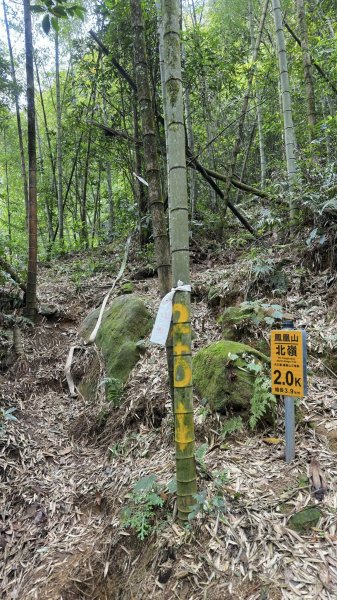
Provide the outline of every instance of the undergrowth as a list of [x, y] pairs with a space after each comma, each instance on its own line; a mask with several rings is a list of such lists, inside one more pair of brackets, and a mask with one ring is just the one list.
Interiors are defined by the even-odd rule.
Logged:
[[121, 522], [124, 527], [133, 529], [140, 540], [143, 540], [153, 532], [155, 528], [155, 514], [157, 509], [163, 507], [164, 501], [156, 481], [156, 475], [151, 475], [142, 478], [135, 484], [131, 493], [127, 495], [127, 506], [122, 510]]

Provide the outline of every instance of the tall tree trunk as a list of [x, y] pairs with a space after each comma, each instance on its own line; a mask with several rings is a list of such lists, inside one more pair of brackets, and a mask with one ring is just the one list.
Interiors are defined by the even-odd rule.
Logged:
[[55, 72], [56, 94], [56, 102], [57, 124], [56, 130], [57, 146], [57, 187], [58, 209], [58, 233], [62, 250], [64, 238], [64, 229], [63, 206], [63, 183], [62, 160], [62, 125], [61, 102], [60, 79], [59, 52], [59, 36], [58, 31], [55, 31]]
[[19, 145], [20, 152], [22, 181], [24, 196], [26, 219], [26, 223], [28, 223], [28, 182], [24, 149], [22, 129], [20, 111], [18, 89], [15, 70], [13, 54], [11, 42], [9, 25], [7, 15], [7, 10], [5, 0], [3, 0], [3, 7], [6, 30], [10, 60], [10, 68], [14, 91], [14, 97], [17, 125]]
[[220, 234], [222, 237], [225, 221], [225, 217], [227, 209], [232, 181], [235, 171], [237, 159], [241, 148], [241, 141], [243, 138], [244, 125], [249, 103], [253, 81], [255, 75], [257, 63], [258, 52], [261, 42], [263, 30], [268, 8], [269, 0], [265, 0], [261, 18], [260, 21], [258, 34], [252, 57], [252, 65], [248, 74], [247, 82], [247, 86], [239, 119], [237, 133], [230, 163], [228, 169], [224, 192], [224, 201], [221, 208], [220, 215]]
[[[169, 195], [173, 285], [177, 287], [179, 280], [188, 286], [190, 282], [189, 261], [189, 236], [185, 136], [182, 89], [180, 46], [179, 5], [178, 0], [161, 0], [163, 27], [163, 47], [165, 80], [166, 118], [168, 172], [169, 176], [168, 189]], [[190, 292], [179, 291], [175, 295], [173, 307], [174, 400], [178, 516], [180, 520], [186, 521], [193, 505], [196, 491], [196, 473], [194, 453], [195, 443], [193, 412], [191, 337], [191, 314]]]
[[152, 215], [153, 233], [160, 291], [163, 296], [171, 289], [171, 272], [169, 242], [167, 233], [160, 177], [160, 171], [157, 146], [155, 118], [152, 103], [146, 52], [143, 21], [140, 0], [130, 0], [134, 45], [134, 58], [138, 97], [142, 123], [144, 155], [146, 166], [146, 176], [149, 189], [149, 205]]
[[24, 310], [25, 316], [34, 322], [36, 314], [36, 295], [37, 273], [37, 199], [36, 176], [36, 145], [35, 112], [34, 77], [33, 54], [32, 29], [30, 5], [30, 0], [23, 0], [24, 10], [25, 45], [26, 63], [27, 95], [28, 146], [29, 176], [28, 229], [29, 244], [28, 245], [28, 267], [27, 280], [26, 303]]
[[[148, 212], [148, 201], [144, 184], [142, 184], [136, 177], [135, 186], [138, 209], [139, 242], [141, 247], [149, 241], [149, 229], [145, 225], [143, 220], [146, 216]], [[140, 128], [139, 123], [138, 102], [136, 92], [133, 92], [133, 117], [134, 125], [135, 151], [135, 168], [136, 174], [141, 175], [142, 171], [142, 155], [140, 146], [138, 142], [140, 138]]]
[[5, 168], [6, 190], [7, 212], [7, 220], [8, 242], [8, 252], [10, 259], [12, 256], [12, 234], [11, 221], [10, 198], [9, 185], [8, 166], [8, 162], [6, 150], [7, 145], [6, 134], [6, 127], [4, 127], [3, 132], [4, 143], [5, 161]]
[[310, 141], [312, 141], [314, 132], [313, 130], [316, 123], [316, 114], [315, 99], [314, 86], [311, 57], [309, 51], [308, 34], [305, 9], [304, 0], [296, 0], [297, 6], [297, 11], [300, 29], [300, 37], [302, 53], [302, 58], [304, 73], [306, 98], [307, 112], [309, 128], [309, 133]]
[[281, 11], [280, 0], [272, 0], [275, 25], [279, 64], [280, 84], [281, 88], [285, 147], [287, 170], [290, 193], [289, 207], [290, 209], [290, 220], [292, 224], [295, 221], [298, 214], [298, 208], [293, 195], [298, 177], [297, 161], [295, 156], [296, 144], [296, 140], [295, 131], [293, 123], [289, 76], [288, 71], [288, 64], [283, 25], [283, 20]]
[[[265, 147], [263, 127], [263, 119], [261, 101], [261, 95], [260, 90], [258, 84], [256, 86], [257, 117], [258, 134], [259, 142], [260, 163], [261, 179], [261, 188], [263, 189], [265, 184], [267, 167], [266, 160]], [[249, 21], [250, 25], [251, 47], [252, 53], [253, 55], [256, 44], [254, 29], [254, 17], [253, 4], [252, 0], [249, 0]]]
[[[108, 236], [109, 240], [112, 240], [114, 236], [115, 219], [114, 208], [114, 202], [112, 184], [112, 176], [111, 163], [108, 157], [105, 163], [105, 167], [106, 177], [108, 192], [108, 201], [109, 217]], [[103, 91], [103, 110], [104, 124], [108, 127], [107, 107], [106, 98], [106, 90], [104, 86]], [[102, 68], [103, 66], [103, 61], [102, 62]]]

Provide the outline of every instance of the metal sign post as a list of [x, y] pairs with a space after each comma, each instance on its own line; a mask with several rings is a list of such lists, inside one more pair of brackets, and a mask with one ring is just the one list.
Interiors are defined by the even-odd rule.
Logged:
[[285, 454], [286, 462], [289, 463], [295, 458], [295, 408], [294, 397], [302, 397], [306, 395], [307, 391], [306, 350], [306, 332], [302, 330], [295, 330], [293, 321], [289, 320], [285, 320], [282, 325], [282, 330], [274, 330], [271, 334], [271, 361], [272, 383], [272, 393], [278, 395], [284, 395], [285, 413], [285, 435], [286, 445]]

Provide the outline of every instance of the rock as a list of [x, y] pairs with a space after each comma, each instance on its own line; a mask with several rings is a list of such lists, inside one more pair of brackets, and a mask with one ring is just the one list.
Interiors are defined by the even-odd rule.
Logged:
[[41, 303], [38, 309], [38, 313], [48, 318], [49, 317], [53, 317], [58, 315], [59, 313], [58, 307], [54, 305], [50, 305], [43, 303]]
[[293, 530], [304, 533], [308, 531], [313, 527], [316, 527], [321, 517], [321, 513], [319, 509], [315, 507], [308, 507], [292, 515], [289, 520], [288, 525]]
[[[212, 410], [223, 412], [229, 410], [248, 411], [253, 393], [255, 374], [246, 370], [248, 362], [243, 355], [247, 354], [254, 357], [257, 362], [268, 362], [268, 357], [250, 346], [234, 341], [225, 340], [209, 344], [206, 348], [200, 350], [193, 359], [193, 380], [197, 393], [208, 401]], [[230, 360], [229, 354], [238, 356], [235, 360]]]
[[[95, 342], [97, 346], [101, 349], [104, 361], [106, 375], [105, 382], [107, 395], [113, 402], [118, 402], [123, 386], [136, 363], [144, 352], [143, 345], [138, 343], [150, 333], [153, 322], [152, 317], [142, 300], [134, 295], [125, 295], [114, 299], [110, 308], [105, 311]], [[94, 398], [99, 383], [99, 366], [98, 361], [93, 359], [82, 381], [79, 385], [80, 392], [87, 398]], [[79, 330], [81, 337], [87, 342], [96, 323], [100, 311], [100, 307], [87, 316]]]
[[249, 338], [253, 327], [262, 323], [269, 326], [274, 324], [275, 320], [281, 319], [283, 315], [282, 308], [278, 305], [271, 305], [258, 302], [244, 302], [237, 306], [232, 306], [226, 309], [220, 317], [218, 321], [221, 325], [223, 335], [225, 339], [240, 340], [245, 338]]
[[238, 301], [242, 296], [241, 290], [237, 288], [233, 288], [229, 289], [226, 285], [212, 285], [209, 289], [207, 296], [207, 302], [212, 308], [229, 306], [234, 303]]

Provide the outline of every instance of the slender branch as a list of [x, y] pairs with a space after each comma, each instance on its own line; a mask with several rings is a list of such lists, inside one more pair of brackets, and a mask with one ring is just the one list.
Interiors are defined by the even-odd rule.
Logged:
[[112, 63], [118, 71], [129, 84], [135, 92], [136, 90], [137, 92], [137, 87], [134, 81], [133, 80], [122, 66], [112, 57], [110, 52], [108, 49], [101, 41], [92, 29], [91, 31], [90, 29], [89, 33], [101, 49], [104, 54], [110, 58]]
[[[331, 81], [329, 77], [323, 70], [319, 64], [314, 60], [313, 59], [311, 55], [310, 54], [311, 62], [311, 63], [316, 69], [324, 80], [326, 81], [333, 91], [336, 96], [337, 94], [337, 89], [333, 82]], [[300, 40], [289, 24], [284, 19], [284, 24], [286, 28], [293, 38], [297, 43], [301, 48], [302, 46], [301, 42]]]

